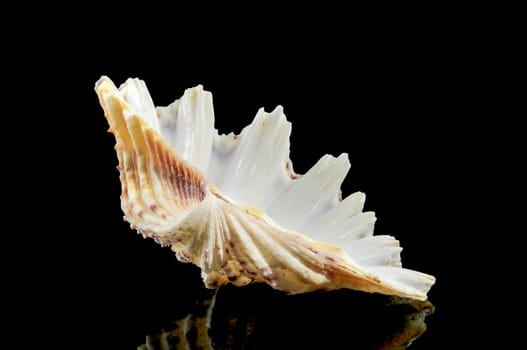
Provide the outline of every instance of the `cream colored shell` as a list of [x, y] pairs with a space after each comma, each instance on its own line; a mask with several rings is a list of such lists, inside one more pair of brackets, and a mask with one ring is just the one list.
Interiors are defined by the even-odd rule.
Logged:
[[193, 263], [201, 268], [203, 280], [210, 289], [229, 282], [239, 286], [254, 282], [264, 282], [287, 293], [296, 293], [343, 288], [423, 299], [435, 280], [432, 276], [401, 267], [399, 242], [389, 235], [373, 235], [375, 216], [370, 212], [362, 212], [365, 196], [359, 192], [340, 200], [340, 187], [350, 166], [347, 154], [336, 157], [325, 155], [304, 176], [294, 173], [289, 156], [289, 137], [292, 129], [280, 106], [270, 113], [260, 109], [252, 123], [239, 134], [219, 135], [215, 128], [211, 94], [199, 86], [186, 90], [183, 96], [167, 107], [155, 107], [143, 81], [129, 78], [118, 90], [109, 78], [101, 77], [95, 88], [112, 132], [115, 136], [122, 188], [121, 205], [126, 219], [137, 231], [165, 246], [170, 246], [180, 261]]

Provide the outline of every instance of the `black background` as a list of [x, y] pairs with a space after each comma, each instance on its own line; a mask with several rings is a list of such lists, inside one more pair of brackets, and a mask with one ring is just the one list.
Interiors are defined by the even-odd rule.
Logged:
[[[199, 283], [199, 273], [196, 267], [179, 264], [171, 252], [135, 234], [122, 219], [119, 200], [120, 187], [112, 138], [93, 89], [98, 77], [106, 74], [118, 85], [130, 76], [144, 79], [156, 105], [166, 105], [182, 95], [184, 89], [200, 84], [213, 93], [217, 129], [222, 133], [238, 132], [251, 121], [260, 106], [270, 111], [279, 103], [292, 123], [291, 156], [296, 173], [305, 173], [323, 154], [349, 153], [352, 167], [343, 187], [343, 196], [359, 190], [366, 193], [366, 209], [377, 212], [376, 234], [392, 234], [401, 241], [403, 266], [436, 275], [437, 282], [428, 295], [437, 312], [427, 318], [428, 329], [411, 349], [443, 349], [455, 344], [472, 344], [482, 336], [467, 330], [478, 318], [472, 310], [477, 303], [469, 290], [482, 281], [468, 256], [478, 252], [470, 207], [478, 189], [472, 169], [485, 151], [481, 143], [483, 121], [475, 121], [487, 100], [479, 95], [483, 81], [480, 61], [471, 53], [477, 39], [472, 29], [452, 30], [452, 20], [421, 18], [389, 19], [389, 14], [357, 24], [350, 19], [329, 20], [329, 28], [312, 18], [302, 27], [291, 26], [286, 32], [281, 29], [288, 18], [277, 15], [262, 21], [248, 19], [223, 32], [223, 23], [204, 28], [204, 23], [158, 28], [168, 37], [160, 43], [157, 36], [144, 35], [144, 24], [110, 18], [94, 18], [92, 34], [78, 33], [73, 41], [60, 39], [58, 47], [33, 52], [35, 60], [27, 70], [44, 94], [20, 105], [35, 120], [30, 129], [43, 138], [32, 151], [32, 163], [45, 171], [41, 178], [45, 186], [37, 205], [42, 209], [24, 224], [36, 238], [25, 248], [36, 264], [20, 279], [38, 294], [36, 311], [22, 312], [21, 328], [26, 328], [28, 318], [47, 330], [41, 338], [44, 343], [62, 345], [74, 339], [84, 344], [120, 344], [101, 348], [134, 348], [148, 333], [165, 325], [178, 305], [192, 296], [186, 284]], [[64, 35], [67, 25], [42, 37], [51, 42]], [[340, 315], [337, 308], [334, 315], [343, 319], [354, 315]], [[271, 27], [279, 34], [270, 35], [266, 28]]]

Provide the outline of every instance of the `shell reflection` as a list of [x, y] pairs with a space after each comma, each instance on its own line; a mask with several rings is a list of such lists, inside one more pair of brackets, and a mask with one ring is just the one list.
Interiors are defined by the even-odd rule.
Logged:
[[363, 293], [345, 290], [289, 296], [276, 292], [262, 285], [252, 285], [244, 288], [223, 287], [218, 290], [217, 294], [211, 293], [196, 302], [189, 314], [175, 321], [172, 326], [156, 334], [147, 335], [145, 344], [138, 347], [139, 350], [212, 349], [242, 349], [246, 350], [261, 349], [289, 349], [308, 348], [331, 349], [405, 349], [426, 330], [425, 317], [435, 310], [430, 302], [397, 297]]

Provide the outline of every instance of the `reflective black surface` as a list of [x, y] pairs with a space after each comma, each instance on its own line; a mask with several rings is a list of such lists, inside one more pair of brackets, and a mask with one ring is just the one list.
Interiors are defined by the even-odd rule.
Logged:
[[426, 330], [425, 317], [433, 312], [434, 308], [431, 303], [393, 297], [369, 294], [345, 290], [289, 296], [273, 290], [268, 285], [252, 285], [247, 287], [239, 288], [228, 286], [215, 291], [198, 291], [195, 303], [187, 309], [189, 313], [173, 321], [171, 325], [156, 333], [147, 335], [145, 344], [140, 346], [140, 350], [169, 349], [219, 349], [399, 349], [405, 349]]

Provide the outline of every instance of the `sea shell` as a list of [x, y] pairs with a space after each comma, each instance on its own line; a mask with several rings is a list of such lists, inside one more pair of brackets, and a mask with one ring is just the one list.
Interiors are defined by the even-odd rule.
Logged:
[[361, 193], [354, 193], [344, 199], [340, 198], [340, 186], [351, 166], [346, 153], [336, 157], [325, 155], [304, 175], [296, 174], [289, 159], [289, 139], [291, 127], [280, 106], [270, 113], [260, 109], [252, 123], [239, 134], [219, 135], [214, 126], [212, 95], [199, 86], [186, 90], [182, 97], [166, 107], [155, 107], [144, 82], [137, 79], [129, 79], [118, 89], [108, 77], [102, 76], [95, 88], [112, 132], [115, 136], [122, 190], [121, 207], [131, 227], [164, 246], [170, 246], [180, 261], [193, 263], [201, 268], [202, 277], [207, 287], [212, 288], [228, 283], [240, 286], [253, 282], [265, 282], [275, 288], [291, 294], [320, 290], [346, 288], [425, 300], [426, 294], [436, 280], [430, 275], [402, 268], [399, 242], [389, 235], [373, 235], [375, 217], [372, 212], [362, 212], [365, 196]]

